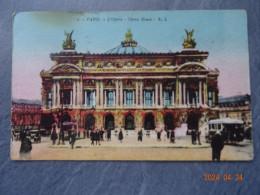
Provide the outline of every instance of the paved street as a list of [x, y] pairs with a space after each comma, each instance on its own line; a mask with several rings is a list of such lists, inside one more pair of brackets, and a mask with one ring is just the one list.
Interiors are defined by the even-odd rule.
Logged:
[[[160, 143], [156, 139], [156, 135], [152, 134], [149, 138], [145, 136], [143, 138], [143, 142], [138, 142], [135, 133], [124, 137], [123, 143], [120, 143], [113, 133], [112, 137], [112, 141], [107, 141], [99, 142], [102, 144], [92, 146], [90, 139], [84, 139], [82, 138], [76, 141], [73, 150], [67, 140], [64, 145], [53, 145], [49, 137], [42, 137], [42, 143], [33, 143], [31, 154], [26, 156], [20, 156], [19, 150], [21, 143], [20, 141], [11, 141], [11, 158], [14, 160], [89, 160], [179, 160], [192, 161], [197, 160], [210, 161], [212, 153], [210, 145], [203, 140], [201, 145], [192, 145], [190, 136], [176, 138], [176, 143], [169, 143], [169, 140], [163, 135]], [[253, 156], [252, 143], [249, 141], [245, 141], [237, 145], [225, 145], [221, 155], [221, 160], [251, 160]]]

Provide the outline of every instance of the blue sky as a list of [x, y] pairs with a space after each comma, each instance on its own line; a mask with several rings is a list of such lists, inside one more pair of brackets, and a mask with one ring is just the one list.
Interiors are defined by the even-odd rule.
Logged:
[[[123, 39], [127, 29], [130, 28], [133, 34], [133, 38], [142, 46], [153, 52], [181, 51], [183, 39], [186, 37], [185, 28], [189, 30], [194, 29], [194, 34], [197, 44], [196, 49], [204, 51], [209, 51], [209, 57], [205, 64], [212, 69], [218, 68], [220, 70], [219, 85], [221, 96], [228, 96], [249, 93], [249, 76], [247, 26], [246, 12], [237, 10], [228, 11], [184, 11], [116, 12], [80, 12], [76, 13], [60, 12], [31, 12], [17, 13], [14, 18], [13, 31], [13, 98], [40, 99], [41, 80], [39, 74], [42, 69], [49, 70], [52, 65], [49, 54], [62, 51], [62, 43], [65, 38], [64, 31], [69, 32], [74, 29], [73, 38], [76, 43], [76, 51], [81, 52], [102, 53], [119, 45]], [[149, 19], [153, 21], [142, 21], [142, 18]]]

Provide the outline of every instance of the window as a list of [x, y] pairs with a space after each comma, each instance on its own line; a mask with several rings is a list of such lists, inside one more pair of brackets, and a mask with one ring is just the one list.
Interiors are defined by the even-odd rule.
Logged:
[[212, 92], [210, 90], [208, 93], [208, 100], [209, 106], [212, 106]]
[[108, 91], [107, 94], [107, 105], [109, 106], [113, 106], [114, 104], [114, 92], [112, 91]]
[[171, 95], [170, 91], [164, 91], [164, 105], [170, 106], [169, 105], [171, 104]]
[[85, 91], [85, 93], [84, 104], [88, 106], [94, 106], [95, 104], [95, 91]]
[[150, 91], [145, 91], [145, 105], [147, 106], [151, 106], [152, 104], [152, 92]]
[[52, 96], [51, 92], [48, 92], [47, 95], [47, 108], [51, 108], [52, 106]]
[[131, 91], [126, 91], [126, 104], [127, 106], [131, 106], [133, 103], [133, 92]]

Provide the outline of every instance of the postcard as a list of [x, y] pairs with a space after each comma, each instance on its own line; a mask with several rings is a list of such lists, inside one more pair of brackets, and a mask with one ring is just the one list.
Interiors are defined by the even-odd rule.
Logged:
[[116, 12], [31, 12], [15, 13], [13, 17], [12, 111], [10, 135], [11, 143], [10, 154], [12, 160], [118, 160], [141, 161], [247, 161], [253, 159], [251, 104], [250, 94], [248, 41], [246, 12], [239, 10], [225, 10], [221, 11], [148, 11]]

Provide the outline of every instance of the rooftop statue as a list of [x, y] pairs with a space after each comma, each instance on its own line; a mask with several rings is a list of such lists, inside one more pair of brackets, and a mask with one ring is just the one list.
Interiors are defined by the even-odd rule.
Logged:
[[132, 40], [132, 36], [133, 36], [130, 29], [128, 29], [127, 33], [125, 35], [125, 40], [127, 41], [131, 41]]
[[187, 35], [187, 39], [184, 39], [183, 46], [185, 48], [194, 48], [196, 47], [196, 43], [195, 39], [192, 39], [193, 33], [194, 33], [194, 29], [191, 29], [193, 30], [189, 32], [186, 28], [185, 30]]
[[66, 50], [74, 50], [76, 46], [75, 41], [76, 40], [72, 40], [72, 38], [73, 30], [71, 33], [67, 33], [65, 29], [64, 35], [65, 34], [66, 35], [66, 39], [67, 40], [63, 41], [63, 49]]

